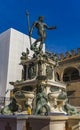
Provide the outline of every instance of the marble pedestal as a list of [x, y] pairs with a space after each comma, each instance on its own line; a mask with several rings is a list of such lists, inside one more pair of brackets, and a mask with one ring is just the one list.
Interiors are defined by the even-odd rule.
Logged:
[[18, 115], [11, 116], [7, 115], [2, 116], [4, 115], [0, 115], [0, 130], [27, 130], [27, 127], [26, 126], [28, 117], [29, 116], [21, 115], [16, 116]]
[[2, 116], [4, 115], [0, 115], [0, 130], [68, 130], [67, 127], [66, 122], [67, 124], [68, 116], [35, 116], [29, 115], [31, 116], [27, 115], [15, 115], [11, 116], [7, 115]]
[[68, 130], [66, 128], [66, 124], [68, 117], [66, 116], [30, 116], [28, 120], [29, 121], [29, 125], [31, 129], [32, 130]]

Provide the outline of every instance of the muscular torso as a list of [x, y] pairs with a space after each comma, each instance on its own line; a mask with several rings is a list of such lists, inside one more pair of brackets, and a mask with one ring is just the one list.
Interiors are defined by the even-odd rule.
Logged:
[[35, 22], [35, 25], [39, 32], [41, 29], [41, 31], [45, 31], [46, 25], [46, 24], [39, 21]]

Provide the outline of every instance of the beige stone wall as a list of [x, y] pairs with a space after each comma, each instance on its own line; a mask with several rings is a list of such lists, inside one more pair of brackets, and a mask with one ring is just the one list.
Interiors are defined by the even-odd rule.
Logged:
[[80, 82], [78, 80], [77, 82], [69, 83], [67, 86], [67, 91], [74, 91], [76, 92], [72, 92], [74, 93], [69, 97], [70, 103], [71, 104], [75, 106], [80, 106]]
[[[66, 52], [65, 54], [61, 54], [60, 56], [60, 60], [59, 65], [56, 69], [57, 74], [58, 73], [60, 81], [63, 81], [63, 77], [65, 69], [70, 68], [68, 67], [72, 67], [78, 70], [80, 76], [80, 47], [79, 49], [78, 47], [77, 52], [73, 50], [70, 52]], [[70, 103], [75, 106], [80, 106], [80, 79], [76, 79], [78, 80], [74, 80], [66, 82], [67, 86], [67, 91], [70, 91], [68, 92], [73, 91], [74, 91], [70, 97], [69, 98]]]

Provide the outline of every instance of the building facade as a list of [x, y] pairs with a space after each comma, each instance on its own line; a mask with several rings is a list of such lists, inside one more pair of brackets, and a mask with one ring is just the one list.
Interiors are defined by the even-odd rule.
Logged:
[[[10, 90], [12, 89], [12, 85], [9, 84], [10, 81], [16, 81], [16, 79], [19, 80], [21, 79], [22, 67], [23, 66], [19, 65], [20, 61], [20, 57], [22, 52], [26, 52], [26, 48], [28, 48], [30, 51], [30, 44], [28, 35], [26, 35], [14, 29], [11, 28], [6, 31], [0, 34], [0, 97], [10, 97]], [[32, 51], [31, 50], [29, 56], [33, 55], [32, 54]], [[32, 41], [36, 40], [32, 38]]]
[[73, 50], [70, 52], [66, 52], [65, 54], [61, 53], [63, 54], [60, 54], [60, 58], [59, 65], [56, 69], [56, 73], [57, 73], [58, 80], [65, 82], [67, 85], [67, 92], [70, 104], [71, 104], [77, 107], [80, 106], [80, 48], [76, 49], [78, 50]]

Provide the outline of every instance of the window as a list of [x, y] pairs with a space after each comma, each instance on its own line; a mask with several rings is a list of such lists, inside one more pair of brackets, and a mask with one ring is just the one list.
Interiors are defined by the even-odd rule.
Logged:
[[63, 79], [64, 82], [76, 80], [80, 79], [79, 72], [76, 68], [72, 67], [70, 67], [64, 70]]

